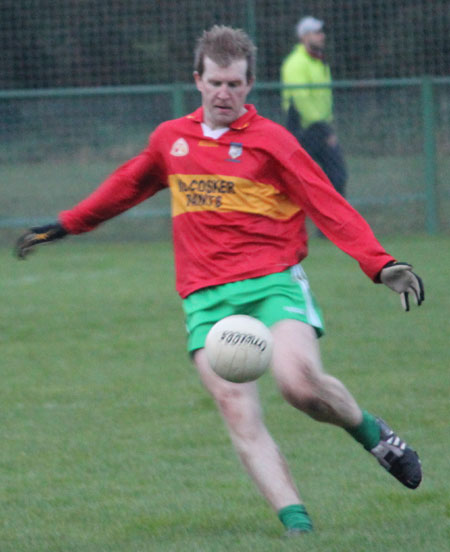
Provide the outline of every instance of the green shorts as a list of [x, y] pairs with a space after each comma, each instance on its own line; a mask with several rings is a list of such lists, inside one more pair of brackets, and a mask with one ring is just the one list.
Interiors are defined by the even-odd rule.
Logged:
[[257, 318], [269, 327], [280, 320], [287, 319], [295, 319], [306, 323], [315, 328], [318, 338], [323, 334], [324, 329], [321, 311], [310, 289], [306, 275], [299, 263], [282, 272], [236, 282], [205, 288], [193, 293], [183, 300], [183, 307], [186, 318], [186, 324], [188, 335], [188, 352], [204, 347], [206, 336], [213, 325], [224, 317], [236, 314], [245, 314]]

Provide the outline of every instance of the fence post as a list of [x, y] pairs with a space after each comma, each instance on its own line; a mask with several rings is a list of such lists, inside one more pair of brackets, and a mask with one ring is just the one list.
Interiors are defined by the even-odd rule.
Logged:
[[439, 227], [437, 203], [437, 182], [436, 159], [435, 120], [433, 85], [431, 76], [423, 76], [422, 83], [422, 109], [424, 136], [424, 169], [426, 200], [426, 229], [427, 233], [432, 235], [438, 233]]
[[246, 13], [247, 27], [247, 31], [249, 35], [256, 44], [257, 40], [256, 17], [255, 0], [247, 0], [246, 5]]
[[181, 83], [174, 83], [172, 89], [173, 111], [173, 117], [176, 118], [182, 117], [185, 113], [184, 104], [184, 94], [183, 87]]

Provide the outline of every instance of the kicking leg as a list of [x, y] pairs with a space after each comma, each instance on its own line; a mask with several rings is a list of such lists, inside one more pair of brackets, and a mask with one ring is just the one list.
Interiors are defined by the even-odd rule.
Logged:
[[378, 462], [404, 485], [413, 489], [419, 485], [422, 477], [420, 462], [416, 453], [403, 441], [381, 420], [360, 409], [354, 398], [340, 381], [324, 372], [322, 368], [317, 340], [314, 329], [306, 324], [295, 320], [283, 320], [273, 326], [272, 331], [274, 338], [273, 371], [280, 390], [287, 401], [316, 420], [333, 424], [344, 428], [360, 443], [377, 458]]
[[273, 326], [272, 331], [274, 339], [273, 363], [273, 372], [278, 385], [285, 399], [292, 405], [318, 421], [334, 424], [345, 428], [359, 425], [362, 421], [363, 415], [354, 398], [340, 381], [324, 372], [322, 368], [317, 338], [314, 329], [310, 326], [297, 320], [283, 320]]

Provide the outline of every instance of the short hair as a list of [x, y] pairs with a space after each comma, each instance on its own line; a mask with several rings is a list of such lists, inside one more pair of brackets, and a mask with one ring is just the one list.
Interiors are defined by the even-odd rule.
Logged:
[[194, 70], [201, 76], [204, 71], [204, 58], [207, 57], [221, 67], [228, 67], [233, 61], [243, 59], [247, 60], [247, 73], [246, 71], [247, 82], [254, 78], [256, 69], [256, 47], [248, 35], [243, 30], [221, 25], [214, 25], [211, 29], [203, 32], [202, 36], [198, 39], [195, 51], [194, 66]]

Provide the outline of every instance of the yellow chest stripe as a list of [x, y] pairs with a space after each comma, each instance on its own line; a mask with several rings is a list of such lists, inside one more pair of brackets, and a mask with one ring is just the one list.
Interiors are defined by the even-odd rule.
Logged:
[[225, 212], [236, 211], [263, 215], [271, 218], [283, 220], [289, 218], [301, 209], [287, 197], [273, 186], [237, 177], [218, 175], [181, 175], [169, 175], [169, 182], [172, 199], [172, 213], [174, 217], [184, 213], [202, 211], [212, 211]]

